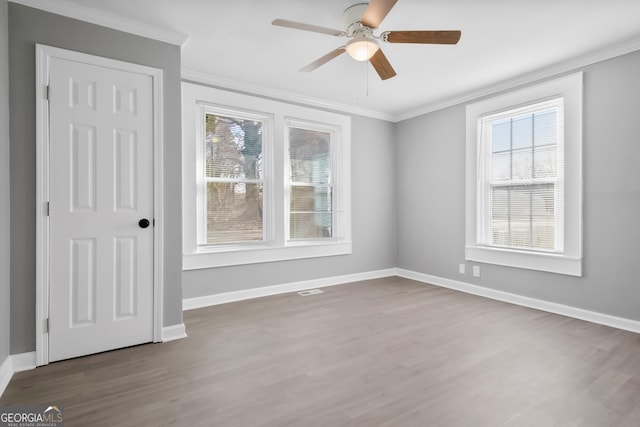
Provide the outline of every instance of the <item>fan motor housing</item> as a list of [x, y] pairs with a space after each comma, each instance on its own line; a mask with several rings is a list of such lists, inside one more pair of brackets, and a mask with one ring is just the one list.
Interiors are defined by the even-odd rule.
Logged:
[[356, 30], [362, 27], [353, 24], [355, 24], [360, 22], [369, 3], [360, 3], [351, 6], [343, 12], [343, 26], [347, 29], [347, 33], [350, 37]]

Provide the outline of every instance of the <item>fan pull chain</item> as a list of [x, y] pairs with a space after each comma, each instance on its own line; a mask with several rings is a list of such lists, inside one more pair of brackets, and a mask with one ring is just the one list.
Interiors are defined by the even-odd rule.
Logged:
[[369, 68], [367, 61], [362, 62], [365, 64], [366, 72], [366, 97], [369, 97]]

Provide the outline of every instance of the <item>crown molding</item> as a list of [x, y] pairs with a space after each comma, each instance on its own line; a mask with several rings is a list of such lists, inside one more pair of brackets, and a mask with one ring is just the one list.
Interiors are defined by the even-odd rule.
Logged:
[[206, 85], [220, 89], [234, 91], [256, 96], [308, 106], [345, 113], [364, 116], [391, 122], [394, 122], [394, 116], [386, 113], [370, 110], [355, 106], [306, 96], [290, 92], [273, 89], [263, 86], [238, 81], [195, 71], [187, 70], [183, 69], [181, 75], [183, 81]]
[[471, 101], [500, 92], [536, 82], [580, 69], [590, 65], [640, 50], [640, 38], [639, 38], [583, 55], [530, 72], [494, 85], [488, 86], [456, 96], [448, 98], [411, 110], [393, 116], [392, 121], [399, 122], [446, 108]]
[[62, 0], [9, 0], [10, 2], [34, 8], [75, 19], [144, 37], [179, 46], [183, 46], [188, 39], [188, 35], [133, 19], [120, 16]]
[[424, 105], [416, 109], [409, 110], [398, 114], [392, 114], [364, 109], [352, 105], [335, 103], [330, 101], [308, 97], [293, 93], [271, 89], [267, 87], [254, 85], [197, 72], [186, 70], [182, 70], [182, 79], [223, 89], [231, 90], [297, 103], [375, 118], [396, 123], [446, 108], [472, 101], [501, 92], [550, 78], [586, 67], [590, 65], [640, 50], [640, 38], [638, 38], [564, 61], [507, 80], [497, 84], [491, 85]]
[[[499, 83], [446, 98], [397, 114], [393, 114], [365, 109], [360, 107], [273, 89], [263, 86], [251, 84], [208, 74], [187, 70], [182, 70], [182, 79], [223, 89], [235, 91], [331, 110], [374, 118], [391, 122], [399, 122], [446, 108], [471, 101], [503, 91], [529, 84], [582, 68], [606, 60], [640, 50], [640, 37], [632, 40], [580, 56], [509, 79]], [[62, 0], [8, 0], [9, 2], [35, 8], [52, 13], [175, 45], [183, 46], [190, 36], [181, 33], [133, 19], [120, 16]]]

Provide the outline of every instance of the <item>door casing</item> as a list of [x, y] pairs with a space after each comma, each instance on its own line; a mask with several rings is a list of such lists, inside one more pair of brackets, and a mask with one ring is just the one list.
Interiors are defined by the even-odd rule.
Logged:
[[163, 70], [155, 68], [77, 52], [36, 43], [36, 332], [36, 366], [49, 364], [49, 338], [48, 329], [49, 307], [49, 221], [48, 212], [49, 190], [49, 109], [48, 95], [49, 75], [51, 57], [151, 76], [152, 81], [153, 105], [153, 182], [154, 191], [153, 217], [155, 222], [153, 229], [154, 236], [153, 261], [153, 342], [162, 342], [163, 308], [164, 235], [163, 230], [163, 105]]

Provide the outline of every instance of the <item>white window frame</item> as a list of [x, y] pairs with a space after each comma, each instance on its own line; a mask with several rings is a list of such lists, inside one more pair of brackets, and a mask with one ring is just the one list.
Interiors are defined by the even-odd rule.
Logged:
[[[266, 184], [273, 181], [272, 160], [272, 140], [273, 116], [269, 114], [228, 108], [224, 106], [220, 106], [198, 100], [197, 104], [198, 124], [196, 134], [196, 141], [205, 141], [205, 124], [204, 119], [206, 114], [214, 114], [229, 117], [260, 121], [263, 123], [262, 130], [262, 148], [264, 181], [263, 188], [263, 240], [256, 242], [250, 242], [223, 244], [219, 246], [225, 246], [229, 249], [233, 248], [242, 249], [248, 245], [260, 245], [269, 244], [273, 239], [272, 232], [274, 228], [268, 226], [272, 220], [272, 186]], [[204, 162], [205, 164], [204, 144], [196, 144], [196, 158], [195, 162], [197, 194], [196, 199], [197, 241], [198, 246], [206, 246], [206, 238], [207, 220], [206, 216], [207, 206], [206, 198], [207, 184], [205, 179]]]
[[[555, 98], [550, 100], [526, 105], [522, 108], [510, 109], [485, 116], [479, 119], [478, 129], [484, 134], [479, 135], [478, 144], [485, 144], [478, 157], [485, 155], [489, 157], [491, 148], [490, 143], [493, 139], [491, 122], [531, 113], [542, 110], [555, 109], [558, 113], [556, 129], [558, 133], [555, 147], [558, 164], [563, 163], [564, 155], [564, 134], [563, 130], [564, 98]], [[483, 161], [478, 161], [478, 175], [479, 179], [477, 191], [478, 196], [477, 235], [478, 244], [486, 246], [493, 246], [490, 242], [490, 224], [491, 218], [487, 217], [489, 210], [487, 205], [490, 201], [490, 194], [492, 186], [492, 169], [488, 158]], [[519, 185], [538, 184], [552, 184], [556, 187], [555, 194], [555, 206], [560, 206], [564, 198], [564, 166], [558, 169], [556, 177], [536, 178], [519, 183], [512, 180], [502, 185], [506, 188]], [[564, 233], [555, 233], [555, 251], [539, 251], [550, 253], [562, 253], [564, 246]], [[564, 230], [564, 209], [556, 209], [555, 216], [555, 230]]]
[[340, 187], [337, 183], [343, 182], [343, 168], [339, 167], [343, 157], [342, 150], [343, 144], [341, 140], [341, 132], [339, 127], [320, 123], [316, 123], [300, 119], [287, 117], [285, 120], [285, 147], [289, 147], [290, 142], [289, 137], [289, 128], [298, 128], [323, 132], [328, 132], [331, 136], [331, 145], [330, 150], [332, 170], [332, 194], [333, 198], [332, 203], [332, 237], [311, 239], [307, 240], [290, 238], [290, 193], [291, 188], [290, 173], [290, 156], [287, 154], [285, 161], [285, 167], [287, 174], [285, 177], [285, 198], [284, 202], [285, 212], [285, 240], [287, 246], [301, 246], [318, 244], [322, 245], [330, 241], [338, 241], [344, 237], [339, 234], [346, 228], [341, 224], [342, 220], [342, 213], [344, 210], [344, 198], [340, 196]]
[[[350, 155], [351, 120], [348, 116], [223, 90], [188, 82], [182, 82], [182, 106], [183, 208], [183, 269], [188, 270], [306, 258], [352, 254], [351, 232]], [[263, 209], [264, 241], [244, 244], [198, 245], [198, 232], [204, 221], [202, 217], [198, 176], [202, 174], [202, 153], [198, 137], [202, 136], [202, 122], [203, 106], [233, 115], [267, 118], [263, 142], [265, 175]], [[334, 169], [337, 179], [335, 201], [340, 213], [334, 236], [326, 239], [287, 241], [289, 224], [288, 207], [288, 132], [287, 123], [292, 121], [298, 123], [315, 124], [335, 132], [335, 144], [336, 150]]]
[[[465, 215], [465, 260], [577, 276], [582, 276], [582, 103], [583, 73], [579, 72], [539, 84], [510, 92], [467, 105], [466, 112], [466, 174]], [[483, 118], [511, 110], [517, 110], [555, 98], [563, 98], [564, 109], [564, 248], [557, 252], [546, 252], [494, 247], [483, 245], [483, 230], [481, 214], [482, 200], [481, 194], [486, 181], [486, 175], [483, 170], [483, 154], [480, 149], [482, 133], [481, 123]]]

